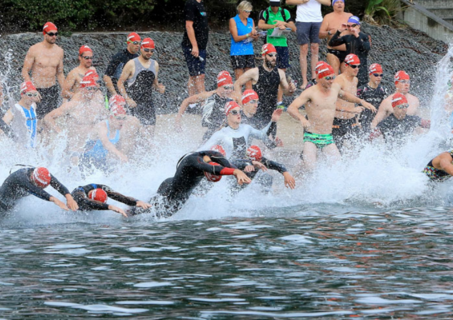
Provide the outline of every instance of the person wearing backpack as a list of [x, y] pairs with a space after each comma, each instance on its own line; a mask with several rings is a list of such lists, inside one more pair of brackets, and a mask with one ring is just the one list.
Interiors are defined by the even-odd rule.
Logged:
[[[277, 51], [277, 68], [285, 71], [290, 66], [289, 59], [289, 52], [286, 35], [289, 32], [296, 32], [296, 27], [288, 10], [280, 7], [280, 0], [270, 0], [270, 6], [266, 9], [261, 11], [258, 26], [260, 29], [267, 30], [266, 42], [274, 45]], [[280, 87], [278, 91], [277, 102], [278, 106], [282, 104], [283, 96], [283, 92]]]

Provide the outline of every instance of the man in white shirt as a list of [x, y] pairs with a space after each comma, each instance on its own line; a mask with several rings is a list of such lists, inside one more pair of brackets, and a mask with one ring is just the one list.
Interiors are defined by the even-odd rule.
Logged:
[[300, 64], [303, 81], [301, 87], [304, 90], [308, 83], [307, 76], [307, 66], [308, 44], [309, 42], [311, 45], [311, 73], [312, 79], [316, 79], [316, 75], [315, 68], [318, 61], [319, 45], [320, 41], [319, 36], [320, 27], [323, 20], [321, 9], [321, 5], [330, 6], [331, 4], [331, 0], [287, 0], [286, 5], [297, 5], [296, 28], [297, 26], [297, 40], [300, 47]]

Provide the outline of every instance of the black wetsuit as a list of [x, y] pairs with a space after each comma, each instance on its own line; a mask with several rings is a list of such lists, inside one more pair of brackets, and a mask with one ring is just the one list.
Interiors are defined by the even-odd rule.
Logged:
[[[13, 208], [17, 201], [26, 196], [33, 195], [43, 200], [50, 201], [51, 195], [33, 183], [30, 178], [35, 168], [25, 168], [17, 170], [13, 173], [5, 180], [0, 188], [0, 213], [4, 214], [4, 213]], [[61, 194], [65, 196], [65, 195], [69, 194], [69, 190], [63, 185], [52, 175], [51, 176], [50, 185]]]
[[[179, 211], [186, 201], [188, 200], [194, 189], [202, 180], [205, 176], [204, 173], [207, 172], [216, 175], [222, 175], [226, 173], [226, 168], [235, 168], [219, 152], [213, 151], [201, 151], [187, 154], [178, 161], [176, 172], [174, 177], [164, 180], [158, 188], [157, 195], [151, 198], [150, 202], [155, 209], [158, 216], [168, 217]], [[148, 212], [153, 208], [145, 210], [134, 208], [128, 213], [132, 215]], [[202, 161], [205, 155], [210, 157], [212, 161], [221, 165], [219, 166], [211, 165]]]
[[338, 149], [342, 153], [343, 151], [343, 146], [344, 142], [354, 138], [359, 134], [359, 127], [357, 123], [357, 116], [350, 119], [346, 119], [334, 118], [332, 126], [332, 136]]
[[[280, 77], [277, 66], [275, 67], [269, 72], [265, 70], [263, 66], [258, 66], [259, 73], [259, 77], [257, 83], [253, 86], [253, 90], [258, 94], [259, 98], [259, 106], [255, 115], [258, 127], [255, 129], [260, 129], [264, 127], [271, 121], [272, 115], [276, 108], [277, 102], [278, 89], [280, 84]], [[276, 123], [272, 123], [270, 130], [270, 134], [275, 138], [277, 127]]]
[[[137, 54], [132, 54], [126, 49], [124, 49], [113, 56], [109, 63], [105, 72], [105, 75], [109, 76], [112, 80], [116, 92], [120, 92], [117, 86], [117, 82], [119, 78], [121, 75], [123, 68], [128, 61], [135, 58], [139, 56], [138, 52]], [[109, 98], [110, 96], [110, 92], [108, 92]]]
[[[376, 88], [372, 88], [367, 83], [366, 85], [359, 87], [357, 92], [357, 96], [362, 99], [371, 104], [378, 110], [381, 103], [390, 93], [386, 87], [380, 85]], [[364, 109], [361, 113], [359, 117], [359, 121], [361, 125], [362, 131], [369, 132], [371, 123], [374, 118], [376, 114], [372, 112], [372, 111], [368, 109]]]
[[116, 192], [109, 187], [105, 185], [97, 184], [89, 184], [84, 186], [80, 186], [73, 190], [71, 194], [78, 205], [80, 210], [84, 211], [97, 210], [108, 210], [109, 205], [107, 203], [103, 203], [89, 199], [88, 197], [88, 193], [93, 190], [98, 188], [104, 190], [110, 198], [130, 206], [136, 206], [137, 200], [131, 197], [128, 197]]
[[215, 93], [206, 100], [204, 107], [202, 121], [202, 126], [208, 128], [203, 137], [203, 142], [209, 139], [215, 131], [216, 131], [221, 127], [225, 120], [225, 106], [227, 102], [232, 101], [232, 98], [223, 98]]
[[352, 53], [358, 56], [360, 60], [360, 66], [359, 71], [357, 76], [359, 80], [358, 87], [362, 86], [367, 84], [369, 80], [368, 77], [368, 73], [367, 58], [371, 45], [368, 35], [362, 32], [359, 32], [359, 37], [355, 37], [355, 36], [351, 34], [340, 37], [341, 32], [337, 31], [333, 36], [329, 42], [329, 46], [334, 47], [346, 44], [346, 53], [348, 54]]
[[412, 133], [417, 127], [421, 127], [421, 123], [422, 119], [417, 116], [412, 116], [406, 115], [405, 119], [399, 120], [392, 114], [378, 124], [377, 127], [383, 135], [386, 141], [392, 140], [400, 140], [406, 136]]

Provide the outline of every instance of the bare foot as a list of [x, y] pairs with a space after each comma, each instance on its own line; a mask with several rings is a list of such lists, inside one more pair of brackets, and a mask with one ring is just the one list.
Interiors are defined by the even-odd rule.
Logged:
[[303, 81], [302, 85], [300, 87], [303, 91], [306, 87], [308, 83], [308, 81], [304, 80], [306, 81]]

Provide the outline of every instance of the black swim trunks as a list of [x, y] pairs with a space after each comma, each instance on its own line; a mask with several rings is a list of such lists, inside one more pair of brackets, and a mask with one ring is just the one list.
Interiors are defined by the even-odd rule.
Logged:
[[345, 59], [346, 55], [347, 57], [347, 53], [346, 51], [342, 51], [333, 49], [328, 49], [328, 53], [335, 55], [339, 59], [340, 63], [343, 63]]
[[42, 119], [49, 113], [58, 107], [60, 94], [59, 93], [59, 88], [57, 84], [53, 86], [48, 88], [37, 88], [37, 91], [41, 94], [41, 99], [40, 103], [37, 103], [36, 111], [38, 119]]

